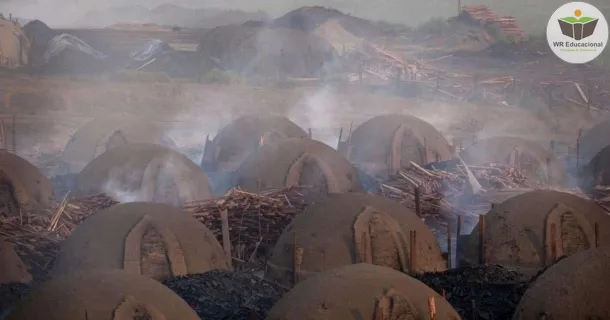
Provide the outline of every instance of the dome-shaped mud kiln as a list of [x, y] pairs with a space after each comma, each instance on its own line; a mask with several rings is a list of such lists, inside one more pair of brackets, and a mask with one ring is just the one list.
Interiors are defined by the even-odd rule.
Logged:
[[[292, 246], [296, 245], [299, 264], [297, 272], [300, 280], [323, 271], [349, 264], [370, 263], [395, 269], [404, 272], [442, 271], [446, 269], [446, 263], [433, 234], [415, 213], [398, 203], [377, 195], [353, 193], [332, 194], [327, 198], [308, 207], [306, 211], [296, 216], [279, 238], [268, 264], [266, 278], [279, 282], [286, 286], [293, 284], [294, 266], [293, 259], [295, 255]], [[412, 231], [415, 231], [416, 241], [411, 240]], [[415, 251], [411, 255], [411, 246]]]
[[324, 143], [306, 138], [289, 138], [270, 145], [264, 145], [260, 150], [249, 157], [236, 172], [234, 179], [234, 185], [239, 186], [249, 191], [254, 192], [261, 190], [301, 185], [314, 187], [319, 194], [362, 191], [362, 187], [357, 173], [348, 160], [335, 150]]
[[208, 199], [212, 194], [207, 176], [198, 166], [185, 156], [169, 148], [151, 144], [130, 144], [116, 147], [104, 153], [89, 163], [76, 178], [75, 196], [87, 196], [96, 194], [105, 193], [121, 202], [142, 201], [149, 201], [181, 206], [187, 202]]
[[599, 152], [587, 165], [581, 172], [580, 187], [587, 192], [592, 192], [597, 187], [601, 187], [603, 188], [610, 187], [610, 145]]
[[420, 165], [432, 162], [450, 160], [453, 155], [452, 148], [441, 133], [430, 124], [418, 118], [408, 115], [391, 114], [375, 117], [363, 123], [355, 129], [352, 135], [348, 138], [347, 147], [340, 147], [348, 156], [349, 160], [364, 170], [380, 178], [385, 179], [412, 161]]
[[423, 283], [407, 275], [388, 268], [363, 263], [345, 266], [320, 273], [300, 283], [285, 295], [269, 312], [267, 320], [322, 320], [355, 319], [367, 320], [382, 319], [430, 319], [430, 313], [429, 300], [434, 299], [436, 313], [434, 319], [443, 320], [459, 320], [460, 316], [445, 299]]
[[[483, 255], [484, 262], [519, 268], [524, 271], [533, 271], [551, 265], [561, 257], [570, 255], [578, 251], [594, 247], [596, 243], [610, 244], [610, 216], [594, 202], [568, 193], [546, 190], [538, 190], [516, 196], [496, 205], [484, 216]], [[479, 224], [471, 234], [460, 237], [460, 255], [463, 262], [474, 263], [479, 262], [480, 252]]]
[[32, 281], [32, 276], [28, 272], [18, 254], [15, 252], [13, 244], [0, 240], [0, 285], [7, 284], [13, 282], [19, 282], [26, 283]]
[[26, 160], [12, 153], [0, 150], [0, 207], [2, 211], [11, 215], [20, 215], [20, 210], [23, 212], [34, 210], [43, 210], [47, 208], [56, 201], [54, 191], [51, 183], [38, 168], [33, 165]]
[[77, 174], [92, 160], [106, 151], [112, 148], [130, 143], [149, 143], [163, 145], [172, 148], [176, 147], [174, 141], [166, 137], [162, 127], [152, 122], [130, 116], [124, 115], [122, 116], [115, 116], [96, 118], [77, 130], [66, 145], [62, 155], [62, 163], [65, 173], [72, 174]]
[[578, 142], [579, 146], [579, 159], [580, 163], [587, 163], [591, 161], [597, 154], [605, 148], [610, 145], [610, 141], [607, 139], [610, 135], [610, 120], [607, 120], [600, 123], [588, 130], [583, 133]]
[[513, 320], [538, 319], [566, 320], [581, 319], [610, 319], [610, 270], [610, 247], [601, 247], [577, 253], [560, 261], [546, 270], [527, 290], [516, 309]]
[[287, 138], [291, 138], [308, 137], [308, 134], [301, 128], [287, 118], [281, 116], [271, 115], [259, 116], [261, 115], [246, 115], [238, 118], [221, 130], [211, 141], [207, 139], [201, 164], [202, 168], [207, 171], [233, 171], [237, 169], [245, 159], [258, 149], [260, 145], [268, 144], [277, 142]]
[[63, 320], [104, 319], [122, 320], [133, 319], [164, 320], [174, 319], [187, 320], [200, 320], [197, 315], [186, 302], [169, 289], [154, 280], [142, 276], [129, 274], [116, 270], [102, 270], [89, 273], [80, 273], [59, 277], [51, 280], [27, 295], [10, 311], [4, 320]]
[[567, 186], [568, 182], [567, 172], [561, 162], [550, 152], [537, 143], [526, 139], [514, 137], [493, 137], [479, 141], [474, 145], [459, 153], [465, 163], [475, 165], [493, 162], [512, 165], [525, 171], [527, 182], [533, 186], [538, 185], [546, 185]]
[[142, 274], [160, 280], [187, 274], [201, 273], [211, 270], [229, 268], [222, 248], [210, 230], [184, 212], [179, 209], [162, 204], [150, 203], [127, 203], [113, 206], [94, 215], [79, 226], [63, 243], [52, 274], [68, 274], [79, 270], [104, 269], [121, 269], [134, 274]]

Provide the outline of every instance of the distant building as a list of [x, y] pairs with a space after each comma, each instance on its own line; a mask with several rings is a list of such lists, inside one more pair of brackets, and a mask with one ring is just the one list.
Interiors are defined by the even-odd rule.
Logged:
[[16, 68], [28, 64], [28, 54], [30, 46], [30, 43], [19, 24], [17, 22], [1, 18], [0, 19], [0, 68]]

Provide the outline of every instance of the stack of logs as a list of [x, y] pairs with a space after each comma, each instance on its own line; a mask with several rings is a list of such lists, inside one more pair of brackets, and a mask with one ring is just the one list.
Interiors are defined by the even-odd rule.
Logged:
[[525, 34], [520, 28], [516, 22], [515, 18], [510, 16], [499, 16], [494, 13], [485, 5], [467, 5], [462, 7], [462, 14], [468, 15], [472, 20], [484, 25], [491, 25], [497, 28], [503, 34], [509, 37], [518, 39], [521, 41], [527, 40]]
[[307, 199], [309, 189], [305, 187], [291, 187], [286, 189], [264, 191], [259, 194], [247, 192], [237, 188], [231, 190], [223, 197], [188, 204], [183, 208], [192, 214], [197, 219], [206, 225], [223, 245], [226, 254], [232, 256], [234, 261], [251, 262], [258, 257], [258, 253], [263, 253], [274, 245], [286, 226], [290, 223], [295, 215], [303, 211], [308, 203]]
[[[383, 195], [389, 198], [397, 200], [417, 212], [419, 216], [425, 219], [453, 220], [459, 216], [477, 216], [480, 212], [472, 208], [479, 204], [474, 203], [465, 167], [457, 166], [443, 170], [428, 170], [410, 161], [410, 166], [402, 169], [393, 179], [381, 185]], [[468, 167], [484, 189], [488, 190], [527, 188], [526, 179], [524, 173], [513, 166], [507, 166], [496, 164], [477, 165]]]
[[73, 200], [64, 199], [60, 204], [41, 212], [24, 212], [18, 216], [10, 216], [0, 213], [0, 239], [15, 244], [15, 248], [23, 260], [30, 273], [37, 279], [44, 279], [59, 251], [59, 244], [72, 233], [77, 226], [94, 213], [118, 203], [111, 198], [103, 195], [98, 195], [85, 198]]

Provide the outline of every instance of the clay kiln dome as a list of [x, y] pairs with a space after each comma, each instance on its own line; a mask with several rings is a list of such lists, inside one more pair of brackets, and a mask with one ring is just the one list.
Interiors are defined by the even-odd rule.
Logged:
[[[485, 259], [488, 263], [533, 270], [551, 265], [559, 258], [564, 255], [570, 255], [578, 251], [593, 247], [596, 241], [595, 236], [595, 224], [599, 225], [599, 233], [597, 241], [601, 244], [610, 244], [610, 217], [602, 208], [592, 201], [568, 193], [546, 190], [538, 190], [513, 197], [495, 206], [485, 216], [485, 231], [484, 235], [486, 248]], [[462, 258], [467, 262], [474, 263], [478, 262], [479, 239], [478, 224], [471, 234], [461, 237], [460, 247]]]
[[267, 144], [287, 138], [304, 137], [309, 137], [306, 132], [287, 118], [281, 116], [271, 115], [260, 116], [258, 115], [250, 115], [237, 118], [233, 122], [226, 126], [216, 135], [212, 141], [207, 141], [201, 165], [205, 170], [235, 171], [249, 155], [257, 150], [260, 144]]
[[138, 275], [133, 275], [117, 270], [101, 270], [94, 272], [80, 273], [59, 277], [51, 280], [29, 294], [20, 301], [14, 309], [10, 311], [4, 320], [70, 320], [93, 319], [139, 319], [162, 320], [168, 319], [193, 320], [199, 320], [197, 314], [179, 297], [169, 289], [154, 280]]
[[[548, 185], [567, 186], [568, 182], [567, 172], [561, 162], [549, 151], [545, 149], [536, 142], [520, 138], [512, 137], [493, 137], [479, 141], [474, 145], [461, 152], [460, 155], [467, 164], [475, 165], [492, 162], [498, 162], [504, 164], [513, 164], [517, 167], [525, 170], [528, 182], [532, 185]], [[550, 175], [548, 174], [547, 163], [550, 167]]]
[[365, 170], [380, 178], [385, 179], [412, 161], [418, 164], [425, 164], [430, 162], [450, 160], [453, 155], [451, 147], [442, 134], [427, 122], [413, 116], [392, 114], [375, 117], [363, 123], [355, 129], [350, 139], [349, 160]]
[[228, 265], [220, 245], [210, 230], [181, 210], [164, 204], [148, 203], [129, 203], [116, 205], [100, 212], [89, 218], [74, 231], [63, 243], [52, 274], [66, 274], [81, 270], [88, 270], [101, 268], [114, 269], [123, 269], [130, 273], [141, 274], [160, 280], [186, 274], [201, 273], [216, 269], [227, 269]]
[[579, 153], [580, 163], [587, 163], [591, 161], [599, 152], [610, 144], [608, 141], [608, 136], [610, 136], [610, 120], [606, 120], [598, 124], [592, 128], [587, 131], [583, 132], [579, 144]]
[[[321, 320], [354, 319], [370, 320], [377, 319], [429, 319], [429, 297], [433, 297], [436, 305], [436, 320], [459, 320], [460, 316], [445, 299], [423, 283], [407, 275], [388, 268], [363, 263], [345, 266], [320, 273], [300, 283], [285, 295], [269, 312], [267, 320]], [[375, 314], [380, 311], [384, 312], [382, 316]]]
[[166, 137], [162, 128], [158, 125], [152, 122], [126, 115], [97, 118], [91, 121], [79, 129], [71, 138], [65, 147], [62, 156], [62, 161], [67, 173], [77, 174], [92, 160], [104, 152], [114, 147], [130, 143], [150, 143], [162, 145], [172, 148], [176, 147], [175, 143], [170, 139]]
[[580, 252], [560, 261], [545, 271], [527, 290], [516, 309], [513, 320], [530, 319], [540, 319], [540, 314], [547, 314], [547, 319], [560, 320], [585, 319], [610, 319], [610, 289], [608, 285], [610, 281], [610, 247], [601, 247]]
[[240, 25], [227, 25], [214, 28], [204, 34], [197, 50], [207, 56], [218, 59], [224, 67], [242, 74], [275, 77], [282, 73], [287, 76], [300, 78], [318, 76], [321, 69], [325, 63], [332, 62], [336, 55], [334, 48], [329, 42], [313, 34], [298, 30], [279, 27], [270, 28], [263, 25], [257, 26], [248, 23]]
[[43, 210], [47, 208], [56, 201], [54, 191], [51, 183], [38, 168], [33, 165], [26, 160], [12, 153], [0, 150], [0, 206], [1, 210], [11, 215], [19, 215], [19, 208], [25, 211], [38, 210]]
[[265, 145], [257, 152], [248, 157], [236, 172], [234, 184], [248, 191], [255, 192], [259, 191], [259, 180], [261, 190], [301, 185], [315, 186], [322, 193], [339, 193], [357, 191], [363, 191], [356, 171], [349, 162], [338, 152], [324, 143], [306, 138], [289, 138], [270, 145]]
[[582, 189], [588, 192], [592, 192], [595, 187], [599, 186], [606, 187], [610, 186], [610, 145], [599, 152], [587, 165], [581, 173], [581, 178], [580, 185]]
[[82, 196], [105, 193], [121, 202], [142, 201], [150, 201], [170, 204], [180, 206], [187, 202], [206, 199], [212, 197], [210, 186], [206, 175], [198, 166], [185, 156], [169, 148], [151, 144], [138, 143], [115, 147], [99, 156], [88, 164], [76, 178], [76, 184], [75, 195]]
[[13, 282], [21, 282], [26, 283], [31, 281], [32, 277], [27, 270], [17, 253], [15, 252], [13, 244], [0, 240], [0, 285], [7, 284]]
[[416, 254], [415, 271], [445, 271], [446, 264], [433, 234], [421, 220], [407, 208], [396, 202], [377, 195], [353, 193], [332, 194], [327, 198], [308, 207], [306, 211], [296, 216], [279, 238], [268, 264], [267, 278], [281, 283], [286, 286], [293, 284], [292, 278], [293, 272], [293, 235], [296, 236], [296, 245], [302, 252], [302, 260], [299, 271], [300, 280], [316, 273], [345, 265], [365, 262], [384, 266], [405, 272], [410, 272], [410, 231], [416, 231]]

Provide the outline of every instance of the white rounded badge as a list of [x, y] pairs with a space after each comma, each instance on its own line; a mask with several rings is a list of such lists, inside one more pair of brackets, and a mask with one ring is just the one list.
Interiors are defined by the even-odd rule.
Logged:
[[598, 57], [604, 49], [608, 40], [609, 30], [607, 21], [600, 10], [590, 4], [583, 2], [571, 2], [562, 6], [555, 11], [548, 22], [547, 29], [547, 40], [552, 51], [561, 59], [568, 63], [579, 64], [587, 63]]

